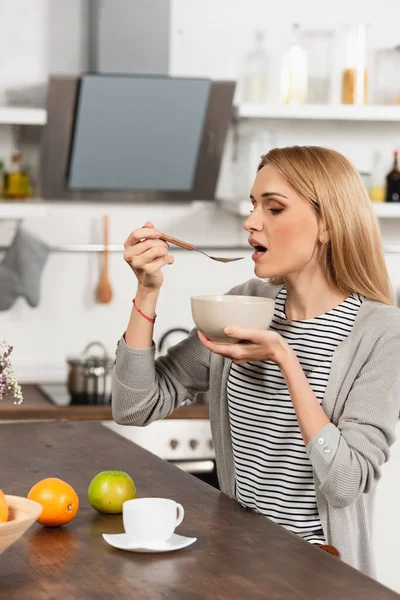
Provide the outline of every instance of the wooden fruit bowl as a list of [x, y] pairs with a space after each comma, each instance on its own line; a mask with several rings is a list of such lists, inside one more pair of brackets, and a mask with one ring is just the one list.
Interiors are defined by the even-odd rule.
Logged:
[[0, 523], [0, 553], [2, 553], [23, 535], [27, 530], [38, 518], [42, 511], [42, 506], [38, 503], [23, 497], [9, 495], [5, 495], [9, 508], [9, 517], [8, 521], [4, 523]]

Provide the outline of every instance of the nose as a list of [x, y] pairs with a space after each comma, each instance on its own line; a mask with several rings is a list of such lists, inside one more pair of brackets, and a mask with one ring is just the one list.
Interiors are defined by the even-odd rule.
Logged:
[[258, 213], [257, 209], [254, 209], [251, 213], [245, 220], [243, 224], [243, 228], [247, 231], [249, 232], [254, 231], [262, 231], [263, 229], [263, 223], [261, 218]]

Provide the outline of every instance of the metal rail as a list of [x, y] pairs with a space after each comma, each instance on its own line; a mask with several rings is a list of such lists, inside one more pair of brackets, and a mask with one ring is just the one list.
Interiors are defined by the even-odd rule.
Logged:
[[[68, 244], [64, 245], [50, 245], [50, 251], [58, 253], [70, 252], [75, 253], [98, 252], [104, 252], [105, 248], [104, 244]], [[196, 248], [205, 251], [238, 251], [236, 250], [245, 251], [243, 250], [249, 251], [252, 249], [247, 245], [241, 245], [235, 246], [196, 246]], [[109, 252], [124, 252], [124, 245], [111, 245], [106, 246]], [[187, 251], [187, 250], [179, 247], [171, 246], [170, 248], [171, 252], [179, 251]], [[0, 251], [4, 251], [8, 248], [3, 246], [4, 247], [0, 247]], [[400, 245], [399, 247], [399, 253], [400, 251]]]
[[[66, 244], [64, 245], [60, 245], [50, 246], [50, 251], [57, 253], [69, 253], [104, 252], [105, 248], [104, 244]], [[220, 246], [216, 245], [210, 246], [206, 246], [196, 245], [197, 248], [206, 252], [210, 252], [250, 251], [250, 247], [247, 245], [240, 245]], [[385, 254], [400, 254], [400, 244], [394, 244], [390, 245], [385, 245], [384, 250]], [[123, 245], [112, 245], [112, 244], [107, 247], [109, 252], [123, 252], [124, 248]], [[186, 251], [185, 249], [173, 246], [170, 247], [171, 252], [177, 252]], [[1, 246], [0, 251], [5, 251], [9, 248], [6, 246]]]

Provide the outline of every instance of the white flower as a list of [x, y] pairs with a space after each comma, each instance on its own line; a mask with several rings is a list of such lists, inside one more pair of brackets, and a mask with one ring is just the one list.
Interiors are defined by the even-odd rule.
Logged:
[[23, 398], [21, 388], [18, 383], [16, 375], [11, 363], [10, 357], [13, 347], [9, 345], [7, 341], [3, 340], [0, 344], [0, 401], [9, 395], [13, 395], [15, 404], [22, 404]]

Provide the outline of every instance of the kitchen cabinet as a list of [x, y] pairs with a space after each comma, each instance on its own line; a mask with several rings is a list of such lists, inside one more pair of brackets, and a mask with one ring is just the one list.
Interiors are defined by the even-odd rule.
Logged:
[[388, 462], [384, 465], [382, 478], [378, 485], [377, 490], [374, 517], [374, 550], [377, 568], [378, 581], [400, 593], [400, 572], [398, 562], [399, 557], [398, 550], [398, 542], [400, 535], [400, 421], [396, 428], [397, 439], [391, 450], [391, 456]]

